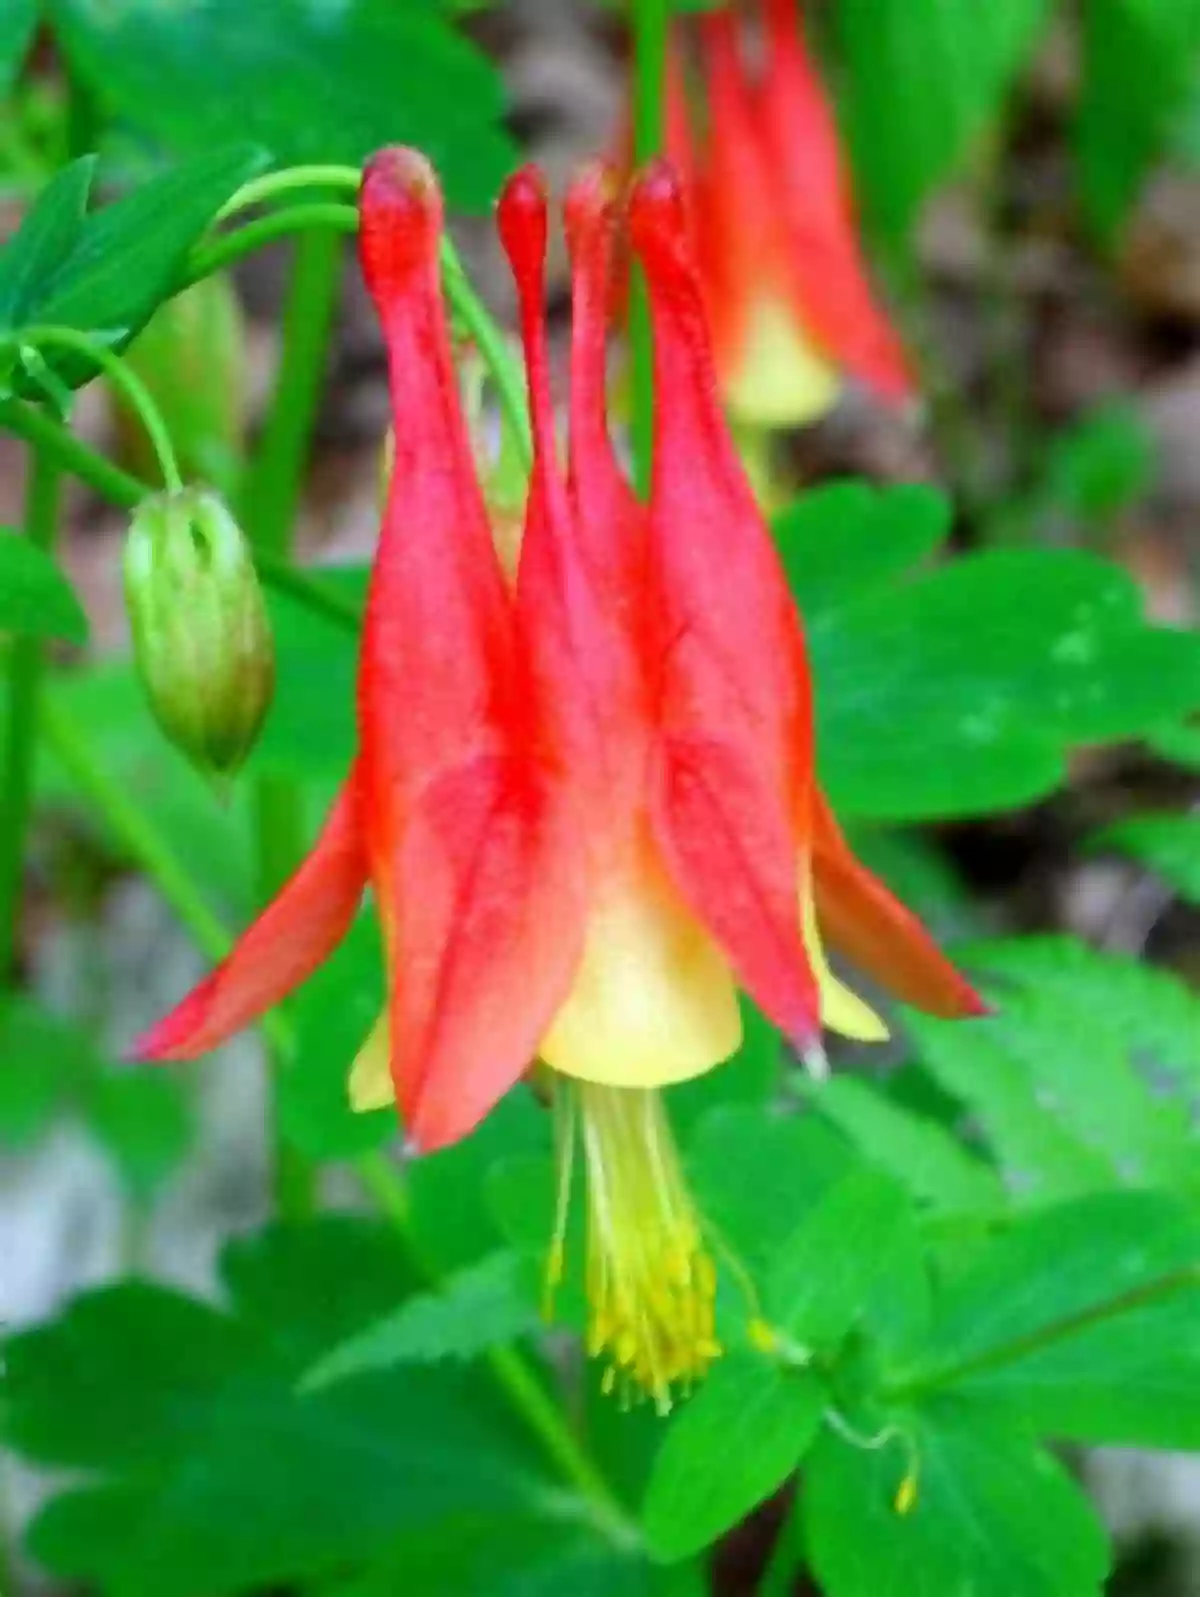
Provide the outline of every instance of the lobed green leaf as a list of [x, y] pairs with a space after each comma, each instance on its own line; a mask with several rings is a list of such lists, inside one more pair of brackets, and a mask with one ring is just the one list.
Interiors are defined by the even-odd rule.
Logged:
[[922, 1409], [889, 1415], [878, 1431], [855, 1438], [827, 1429], [808, 1459], [802, 1505], [804, 1528], [814, 1573], [827, 1597], [1036, 1597], [1099, 1597], [1109, 1561], [1103, 1532], [1086, 1497], [1064, 1469], [1000, 1411], [986, 1405], [943, 1399]]
[[782, 1485], [795, 1468], [816, 1435], [826, 1398], [821, 1382], [810, 1372], [790, 1369], [761, 1356], [731, 1355], [719, 1361], [668, 1431], [650, 1479], [643, 1510], [644, 1527], [653, 1553], [667, 1561], [687, 1557], [710, 1544]]
[[514, 1340], [536, 1328], [540, 1322], [536, 1292], [526, 1260], [508, 1251], [494, 1254], [446, 1278], [437, 1291], [422, 1293], [324, 1355], [304, 1379], [304, 1390], [315, 1391], [364, 1372], [388, 1368], [397, 1363], [424, 1363], [446, 1358], [470, 1360], [488, 1349]]
[[454, 207], [485, 209], [516, 156], [503, 128], [504, 93], [498, 72], [435, 7], [395, 5], [391, 0], [353, 0], [334, 6], [311, 0], [209, 0], [204, 6], [164, 6], [157, 0], [127, 0], [117, 8], [101, 0], [50, 0], [51, 15], [73, 68], [122, 119], [182, 154], [195, 156], [225, 142], [230, 128], [268, 148], [280, 164], [337, 162], [358, 165], [372, 150], [389, 143], [415, 144], [432, 159]]

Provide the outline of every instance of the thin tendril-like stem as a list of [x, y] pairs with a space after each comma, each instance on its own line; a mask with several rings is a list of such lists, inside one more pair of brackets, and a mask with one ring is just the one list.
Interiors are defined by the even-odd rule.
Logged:
[[326, 201], [291, 205], [271, 212], [228, 232], [198, 244], [189, 258], [180, 287], [188, 286], [228, 266], [268, 244], [298, 234], [315, 231], [330, 231], [349, 235], [356, 232], [358, 223], [357, 211], [351, 205]]
[[[62, 469], [81, 480], [112, 504], [132, 511], [155, 491], [150, 485], [113, 464], [39, 409], [20, 401], [0, 402], [0, 427], [49, 453]], [[361, 625], [361, 607], [327, 583], [258, 549], [255, 553], [256, 568], [263, 582], [285, 593], [356, 637]]]
[[254, 205], [271, 201], [281, 195], [299, 188], [330, 188], [356, 194], [361, 178], [361, 171], [353, 166], [338, 164], [303, 164], [260, 175], [242, 185], [217, 213], [216, 221], [222, 221]]
[[76, 353], [93, 362], [123, 394], [137, 414], [151, 443], [167, 490], [176, 491], [182, 486], [177, 460], [168, 430], [156, 403], [145, 384], [122, 358], [91, 335], [69, 327], [53, 325], [35, 325], [24, 328], [6, 343], [20, 351], [30, 348], [57, 347]]

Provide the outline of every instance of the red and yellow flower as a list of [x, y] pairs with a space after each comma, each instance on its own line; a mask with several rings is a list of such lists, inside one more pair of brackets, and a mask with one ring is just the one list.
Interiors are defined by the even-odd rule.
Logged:
[[[517, 172], [500, 198], [499, 227], [518, 288], [534, 441], [533, 467], [515, 581], [505, 580], [477, 481], [452, 365], [437, 265], [443, 207], [431, 168], [413, 151], [386, 150], [369, 162], [362, 185], [360, 256], [388, 345], [396, 454], [366, 613], [358, 686], [358, 759], [311, 855], [224, 962], [142, 1041], [142, 1057], [178, 1060], [206, 1051], [284, 996], [328, 955], [350, 925], [369, 881], [382, 919], [388, 970], [388, 1006], [352, 1068], [351, 1095], [360, 1108], [396, 1101], [414, 1150], [438, 1149], [462, 1137], [540, 1059], [563, 1109], [566, 1160], [578, 1130], [588, 1170], [590, 1341], [621, 1383], [649, 1392], [661, 1408], [719, 1352], [712, 1323], [714, 1274], [670, 1137], [658, 1090], [712, 1069], [739, 1047], [738, 986], [745, 989], [805, 1058], [820, 1069], [823, 1026], [861, 1038], [886, 1035], [883, 1022], [827, 968], [822, 933], [905, 999], [943, 1016], [979, 1013], [979, 1001], [914, 919], [851, 854], [815, 782], [811, 690], [801, 629], [779, 562], [721, 417], [700, 283], [684, 226], [679, 182], [663, 163], [639, 176], [623, 209], [606, 168], [587, 170], [565, 201], [574, 286], [567, 471], [556, 454], [543, 306], [548, 203], [534, 169]], [[620, 474], [606, 424], [605, 352], [614, 245], [625, 227], [650, 283], [658, 396], [652, 489], [644, 507]], [[561, 1215], [550, 1271], [561, 1269]]]
[[[668, 146], [673, 159], [686, 176], [695, 243], [723, 393], [732, 416], [753, 426], [795, 426], [816, 418], [831, 406], [843, 376], [855, 379], [891, 403], [912, 398], [912, 376], [900, 342], [873, 295], [857, 237], [850, 187], [832, 111], [807, 46], [795, 0], [756, 0], [742, 12], [723, 7], [693, 20], [703, 92], [693, 100], [688, 93], [682, 46], [693, 34], [677, 30], [671, 79]], [[762, 38], [751, 38], [755, 20]]]

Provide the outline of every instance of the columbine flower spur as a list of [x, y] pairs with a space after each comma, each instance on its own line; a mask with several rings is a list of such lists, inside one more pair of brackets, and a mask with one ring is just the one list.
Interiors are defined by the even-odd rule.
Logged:
[[[811, 690], [799, 617], [719, 410], [712, 351], [677, 179], [664, 163], [641, 174], [622, 207], [609, 169], [593, 166], [573, 184], [564, 207], [573, 283], [567, 472], [557, 463], [543, 308], [548, 206], [539, 174], [527, 167], [511, 178], [499, 202], [499, 229], [518, 289], [535, 454], [515, 579], [507, 580], [494, 546], [456, 386], [438, 268], [443, 206], [432, 170], [415, 152], [391, 148], [368, 163], [361, 191], [360, 257], [389, 351], [395, 458], [367, 608], [358, 683], [358, 758], [311, 854], [226, 960], [141, 1041], [141, 1057], [179, 1060], [207, 1051], [281, 998], [326, 958], [349, 927], [369, 881], [383, 925], [389, 1003], [352, 1067], [351, 1098], [361, 1108], [396, 1101], [415, 1152], [460, 1140], [533, 1065], [554, 1086], [565, 1202], [574, 1150], [581, 1146], [588, 1187], [589, 1348], [608, 1361], [606, 1384], [648, 1393], [662, 1410], [720, 1353], [713, 1326], [715, 1274], [670, 1134], [660, 1090], [714, 1068], [739, 1048], [738, 986], [746, 990], [802, 1055], [820, 1069], [823, 1026], [863, 1039], [887, 1035], [883, 1021], [828, 970], [822, 935], [906, 1000], [945, 1017], [980, 1013], [980, 1002], [910, 914], [854, 858], [816, 784]], [[643, 506], [620, 474], [607, 429], [605, 359], [613, 259], [624, 228], [648, 278], [654, 330], [657, 404], [651, 496]], [[564, 1215], [560, 1212], [549, 1269], [562, 1271]]]
[[[690, 218], [724, 401], [739, 422], [768, 428], [803, 425], [830, 409], [843, 377], [855, 379], [888, 403], [911, 400], [914, 387], [902, 345], [874, 297], [859, 242], [848, 173], [841, 151], [836, 121], [807, 44], [795, 0], [749, 0], [741, 14], [725, 6], [675, 25], [670, 80], [668, 146], [686, 179]], [[684, 43], [693, 38], [698, 46], [698, 94], [690, 95]], [[757, 61], [751, 48], [754, 23], [762, 34]]]

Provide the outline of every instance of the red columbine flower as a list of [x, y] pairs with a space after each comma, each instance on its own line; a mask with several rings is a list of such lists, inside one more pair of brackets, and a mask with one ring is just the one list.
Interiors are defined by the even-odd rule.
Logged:
[[[590, 1346], [610, 1359], [609, 1379], [650, 1392], [661, 1409], [719, 1353], [712, 1328], [714, 1276], [661, 1106], [659, 1088], [709, 1070], [735, 1051], [741, 1038], [735, 988], [742, 984], [805, 1056], [819, 1063], [821, 1025], [878, 1036], [883, 1024], [827, 972], [818, 923], [907, 997], [941, 1014], [978, 1013], [978, 1001], [917, 924], [851, 856], [814, 784], [811, 693], [798, 617], [719, 412], [699, 284], [684, 233], [678, 183], [661, 165], [634, 184], [627, 225], [650, 282], [659, 405], [651, 505], [642, 507], [619, 472], [607, 431], [605, 394], [606, 309], [618, 211], [609, 174], [593, 168], [572, 187], [565, 210], [573, 270], [569, 465], [564, 478], [556, 454], [542, 307], [548, 212], [540, 178], [529, 168], [512, 178], [500, 200], [499, 227], [518, 287], [534, 435], [534, 463], [514, 588], [507, 589], [483, 511], [451, 365], [437, 269], [441, 206], [430, 168], [411, 151], [385, 151], [368, 165], [362, 188], [361, 263], [388, 341], [397, 452], [367, 613], [359, 681], [360, 756], [314, 852], [224, 963], [142, 1042], [144, 1057], [186, 1058], [213, 1046], [307, 976], [345, 931], [369, 876], [383, 920], [389, 972], [389, 1007], [352, 1068], [351, 1096], [360, 1108], [397, 1100], [414, 1147], [432, 1150], [462, 1137], [537, 1058], [546, 1068], [562, 1120], [565, 1171], [580, 1130], [589, 1177]], [[549, 1263], [552, 1283], [562, 1266], [562, 1213]]]
[[834, 117], [807, 48], [794, 0], [758, 0], [762, 53], [758, 67], [749, 61], [749, 33], [731, 10], [717, 10], [695, 20], [703, 79], [704, 125], [694, 128], [686, 97], [681, 53], [674, 56], [668, 142], [674, 159], [688, 172], [692, 218], [718, 367], [727, 404], [736, 417], [754, 425], [787, 426], [809, 421], [831, 405], [841, 374], [856, 378], [892, 402], [912, 396], [912, 380], [900, 343], [873, 297], [863, 263]]

